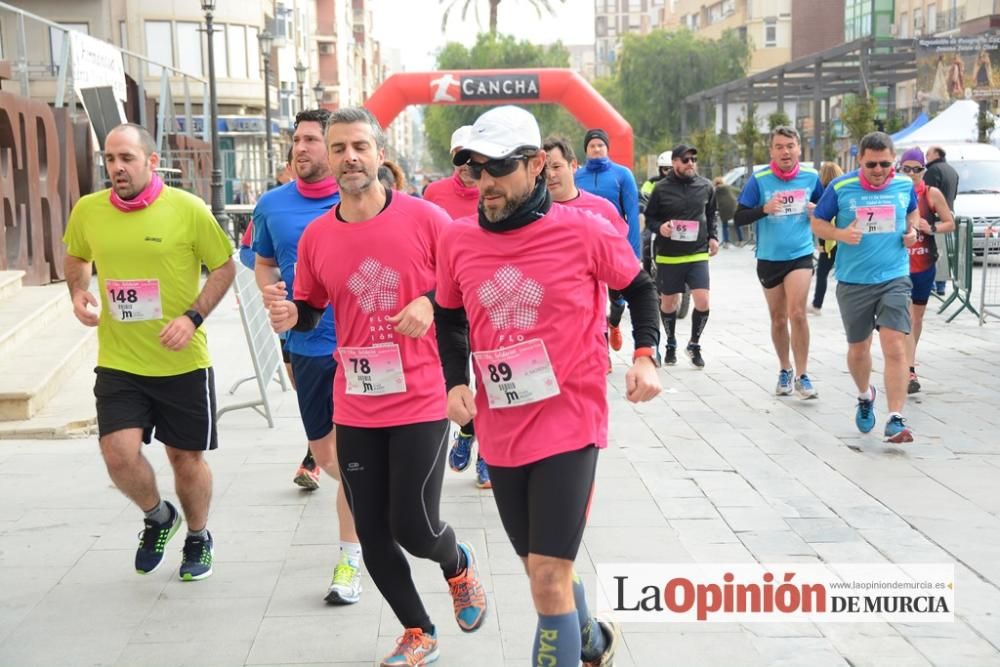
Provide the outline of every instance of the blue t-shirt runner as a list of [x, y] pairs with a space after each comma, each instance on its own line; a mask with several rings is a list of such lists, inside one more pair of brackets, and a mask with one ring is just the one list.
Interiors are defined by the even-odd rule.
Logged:
[[796, 173], [788, 180], [779, 177], [770, 166], [755, 172], [748, 181], [737, 203], [747, 208], [762, 207], [777, 194], [781, 194], [783, 208], [780, 213], [765, 216], [756, 221], [756, 258], [769, 261], [787, 261], [813, 255], [813, 240], [807, 203], [815, 203], [819, 201], [823, 192], [818, 173], [815, 169], [799, 164]]
[[[253, 213], [254, 236], [252, 247], [256, 254], [276, 261], [290, 299], [293, 291], [299, 240], [308, 224], [328, 211], [341, 200], [334, 180], [330, 177], [328, 188], [318, 188], [313, 184], [306, 184], [305, 188], [299, 188], [299, 181], [293, 181], [265, 193], [258, 202]], [[310, 332], [288, 331], [286, 348], [290, 354], [311, 357], [331, 357], [337, 345], [332, 309], [328, 306], [319, 325]]]
[[858, 170], [835, 179], [829, 184], [814, 211], [814, 217], [828, 222], [833, 220], [839, 229], [847, 228], [857, 219], [864, 236], [857, 245], [839, 243], [835, 264], [838, 281], [844, 283], [873, 285], [909, 276], [909, 254], [901, 239], [907, 230], [907, 214], [917, 208], [917, 202], [911, 178], [895, 175], [889, 183], [877, 190], [863, 188]]

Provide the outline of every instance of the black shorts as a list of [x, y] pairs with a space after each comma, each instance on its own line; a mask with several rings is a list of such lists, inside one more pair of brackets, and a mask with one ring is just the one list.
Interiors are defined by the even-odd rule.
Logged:
[[593, 491], [598, 452], [596, 446], [590, 445], [579, 450], [559, 454], [524, 466], [512, 467], [501, 467], [488, 464], [495, 499], [504, 528], [518, 556], [525, 557], [530, 553], [568, 560], [575, 560], [583, 536]]
[[657, 285], [659, 293], [664, 295], [681, 294], [685, 292], [685, 285], [691, 289], [710, 289], [709, 261], [705, 260], [675, 264], [657, 263]]
[[793, 271], [806, 269], [811, 272], [814, 268], [813, 254], [809, 254], [795, 259], [782, 261], [757, 260], [757, 275], [762, 286], [766, 289], [771, 289], [783, 283], [787, 275]]
[[99, 437], [128, 428], [143, 428], [143, 442], [149, 444], [154, 434], [157, 440], [173, 448], [192, 451], [212, 450], [217, 448], [216, 403], [213, 368], [201, 369], [178, 375], [159, 377], [137, 375], [119, 370], [97, 367], [94, 391], [96, 401]]
[[332, 355], [317, 357], [304, 356], [292, 353], [291, 363], [296, 383], [296, 393], [301, 418], [308, 440], [313, 441], [322, 439], [333, 430], [333, 389], [334, 377], [337, 365]]

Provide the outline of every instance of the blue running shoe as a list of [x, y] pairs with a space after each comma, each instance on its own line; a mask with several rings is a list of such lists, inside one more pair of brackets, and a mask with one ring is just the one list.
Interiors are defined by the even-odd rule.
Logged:
[[485, 461], [479, 456], [476, 463], [476, 471], [477, 477], [476, 482], [476, 486], [481, 489], [491, 489], [492, 487], [488, 467]]
[[818, 399], [818, 391], [814, 388], [808, 375], [802, 374], [794, 383], [795, 389], [802, 400]]
[[463, 472], [468, 468], [471, 461], [471, 454], [473, 445], [476, 439], [475, 435], [469, 435], [464, 433], [461, 428], [455, 433], [453, 445], [449, 453], [449, 465], [451, 469], [457, 472]]
[[794, 390], [793, 385], [794, 371], [782, 369], [779, 373], [778, 381], [775, 392], [779, 396], [792, 395]]
[[181, 525], [182, 521], [180, 513], [169, 501], [164, 501], [172, 515], [170, 520], [163, 524], [156, 523], [148, 519], [144, 520], [145, 528], [139, 535], [140, 541], [135, 557], [135, 569], [138, 574], [149, 574], [158, 568], [162, 561], [166, 544], [176, 533]]
[[482, 624], [487, 612], [487, 601], [485, 591], [479, 579], [477, 561], [471, 545], [460, 542], [457, 547], [465, 553], [467, 566], [461, 573], [447, 580], [453, 601], [455, 617], [460, 629], [467, 633], [477, 630]]
[[182, 562], [179, 573], [180, 579], [184, 581], [195, 581], [207, 578], [213, 573], [212, 567], [214, 551], [213, 546], [213, 540], [209, 532], [207, 538], [193, 537], [189, 535], [184, 542]]
[[859, 398], [856, 410], [856, 425], [860, 432], [864, 433], [868, 433], [874, 428], [876, 421], [875, 399], [877, 395], [877, 391], [874, 386], [870, 386], [869, 390], [870, 394], [870, 399], [865, 399]]
[[913, 442], [913, 435], [910, 429], [906, 426], [904, 418], [898, 415], [892, 415], [886, 423], [884, 431], [885, 442], [896, 444], [900, 444]]

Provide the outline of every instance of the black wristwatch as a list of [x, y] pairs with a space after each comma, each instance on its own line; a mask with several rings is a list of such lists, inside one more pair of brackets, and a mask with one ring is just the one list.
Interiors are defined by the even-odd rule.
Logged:
[[204, 321], [202, 316], [195, 309], [190, 309], [183, 314], [188, 317], [194, 324], [196, 329], [200, 327]]
[[936, 221], [931, 221], [929, 224], [932, 233], [937, 233], [937, 225]]

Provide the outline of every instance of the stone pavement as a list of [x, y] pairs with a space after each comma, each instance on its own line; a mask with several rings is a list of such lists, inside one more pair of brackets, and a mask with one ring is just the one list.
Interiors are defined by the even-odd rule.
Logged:
[[[788, 624], [628, 625], [617, 667], [856, 666], [1000, 666], [1000, 413], [997, 409], [1000, 344], [996, 323], [981, 330], [967, 314], [948, 325], [929, 315], [919, 370], [925, 390], [906, 410], [919, 441], [900, 450], [858, 433], [853, 426], [854, 392], [844, 364], [845, 345], [832, 294], [822, 316], [812, 318], [811, 371], [822, 398], [811, 403], [773, 396], [777, 368], [769, 340], [766, 314], [749, 249], [731, 249], [713, 260], [713, 307], [704, 340], [705, 372], [681, 364], [662, 373], [667, 390], [652, 403], [634, 407], [621, 397], [627, 353], [618, 354], [610, 381], [612, 445], [600, 460], [596, 496], [578, 566], [591, 590], [596, 562], [954, 562], [956, 569], [956, 621], [949, 624]], [[216, 476], [211, 526], [217, 542], [215, 576], [201, 583], [176, 580], [181, 540], [172, 541], [164, 567], [146, 578], [131, 571], [140, 515], [110, 484], [92, 438], [57, 442], [0, 442], [0, 667], [103, 665], [150, 667], [256, 665], [369, 665], [388, 651], [400, 627], [369, 580], [361, 604], [346, 608], [327, 608], [322, 600], [335, 557], [334, 481], [326, 479], [317, 493], [299, 492], [290, 481], [305, 444], [293, 396], [274, 391], [278, 417], [274, 430], [250, 410], [224, 415], [220, 425], [221, 449], [209, 458]], [[451, 620], [450, 598], [436, 567], [416, 562], [414, 574], [441, 635], [441, 666], [524, 666], [535, 622], [525, 578], [502, 530], [491, 494], [474, 488], [471, 473], [447, 473], [441, 514], [478, 550], [492, 609], [483, 629], [464, 636]], [[223, 391], [251, 368], [232, 297], [208, 320], [222, 403], [235, 400]], [[147, 449], [167, 496], [173, 498], [171, 476], [160, 445]], [[682, 342], [690, 323], [679, 323]], [[880, 430], [886, 410], [880, 397]]]

